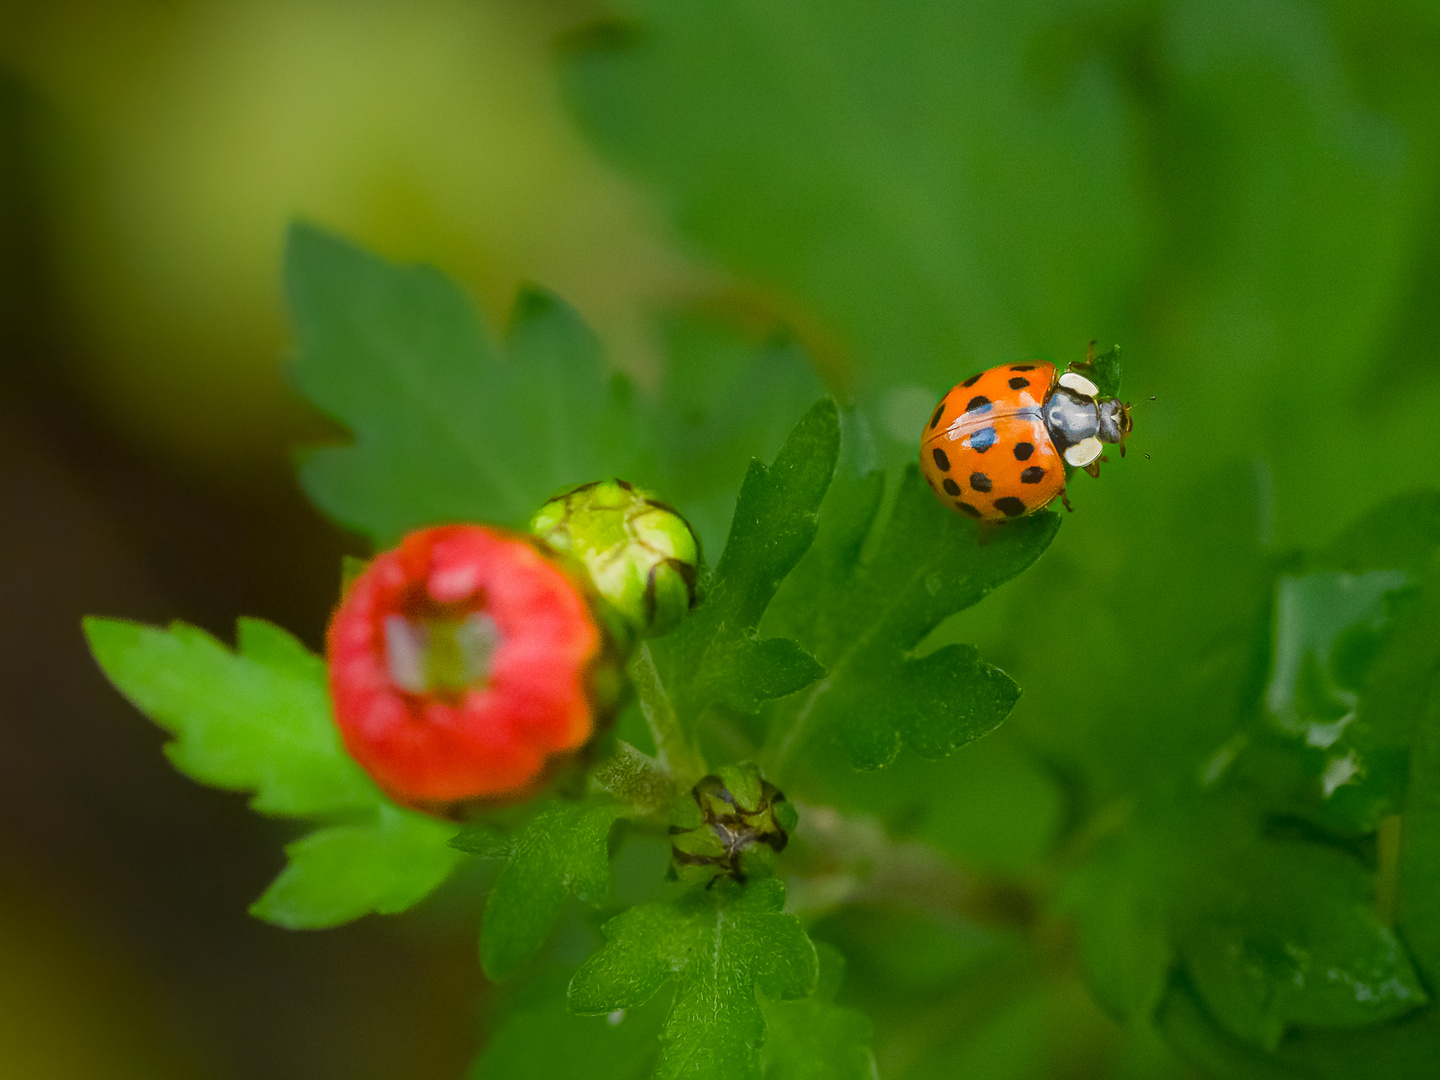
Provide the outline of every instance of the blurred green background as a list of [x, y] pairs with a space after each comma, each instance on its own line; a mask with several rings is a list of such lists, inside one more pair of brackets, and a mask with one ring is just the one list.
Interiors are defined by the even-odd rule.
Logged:
[[[0, 717], [0, 1077], [458, 1077], [477, 1043], [474, 913], [438, 902], [417, 916], [299, 937], [251, 923], [243, 909], [278, 867], [278, 830], [249, 816], [238, 798], [198, 789], [167, 770], [154, 732], [105, 686], [83, 650], [76, 619], [91, 610], [159, 621], [180, 616], [227, 636], [235, 614], [260, 614], [318, 644], [348, 540], [307, 509], [290, 474], [291, 446], [330, 430], [284, 388], [279, 269], [285, 223], [303, 216], [398, 259], [425, 259], [461, 279], [495, 322], [523, 280], [554, 288], [597, 328], [617, 365], [650, 380], [665, 370], [667, 313], [700, 308], [752, 339], [793, 332], [837, 389], [863, 403], [889, 460], [908, 458], [923, 417], [952, 382], [1003, 360], [1079, 358], [1092, 337], [1126, 347], [1125, 391], [1139, 400], [1131, 458], [1072, 486], [1076, 511], [1039, 565], [939, 636], [975, 642], [1026, 689], [1013, 723], [940, 767], [907, 761], [869, 781], [876, 811], [903, 819], [905, 786], [952, 793], [908, 826], [974, 866], [1022, 874], [1081, 805], [1160, 815], [1236, 727], [1234, 703], [1211, 701], [1195, 673], [1246, 630], [1265, 603], [1262, 566], [1291, 547], [1319, 547], [1381, 498], [1440, 482], [1433, 432], [1440, 394], [1440, 5], [1422, 0], [1354, 4], [1269, 0], [826, 3], [741, 0], [601, 5], [550, 0], [11, 2], [0, 13]], [[1177, 1075], [1164, 1050], [1116, 1032], [1066, 973], [983, 1019], [943, 1076]]]

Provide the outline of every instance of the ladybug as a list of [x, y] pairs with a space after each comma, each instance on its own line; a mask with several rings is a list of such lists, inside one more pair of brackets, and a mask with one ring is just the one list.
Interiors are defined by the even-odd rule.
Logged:
[[1104, 443], [1117, 443], [1124, 455], [1124, 441], [1132, 428], [1128, 402], [1100, 398], [1097, 386], [1078, 370], [1088, 364], [1073, 364], [1057, 378], [1053, 363], [1034, 361], [994, 367], [971, 377], [950, 390], [932, 413], [921, 439], [920, 467], [928, 483], [945, 505], [980, 521], [1000, 522], [1037, 512], [1058, 497], [1070, 508], [1065, 496], [1067, 466], [1080, 468], [1097, 477]]

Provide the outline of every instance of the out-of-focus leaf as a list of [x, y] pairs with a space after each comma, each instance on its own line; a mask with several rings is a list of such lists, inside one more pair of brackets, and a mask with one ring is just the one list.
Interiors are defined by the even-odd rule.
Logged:
[[519, 526], [558, 488], [609, 476], [631, 476], [641, 454], [630, 389], [607, 373], [593, 337], [572, 310], [553, 297], [533, 291], [520, 294], [505, 348], [498, 347], [457, 285], [429, 267], [398, 267], [310, 226], [294, 226], [287, 249], [287, 294], [297, 336], [293, 378], [310, 401], [351, 430], [355, 441], [348, 446], [313, 450], [302, 465], [302, 478], [311, 497], [332, 517], [385, 545], [417, 527], [452, 521], [484, 521]]
[[1368, 877], [1342, 855], [1307, 846], [1267, 844], [1248, 852], [1243, 872], [1231, 885], [1229, 895], [1196, 922], [1177, 942], [1187, 971], [1199, 994], [1219, 1022], [1236, 1035], [1273, 1051], [1287, 1027], [1355, 1027], [1399, 1016], [1425, 1003], [1429, 999], [1401, 942], [1378, 918], [1367, 894]]
[[704, 549], [712, 561], [720, 552], [733, 517], [736, 497], [752, 460], [770, 461], [776, 456], [796, 421], [826, 391], [807, 356], [795, 344], [775, 341], [755, 344], [715, 320], [693, 316], [668, 320], [665, 327], [665, 365], [657, 398], [646, 401], [645, 426], [656, 447], [646, 479], [684, 514], [703, 540]]
[[578, 1016], [567, 1008], [564, 981], [527, 990], [525, 1001], [512, 1007], [487, 1040], [485, 1048], [466, 1075], [466, 1080], [559, 1080], [574, 1077], [589, 1080], [645, 1080], [652, 1075], [659, 1052], [658, 1034], [665, 1013], [663, 995], [646, 1006], [601, 1016]]
[[287, 633], [261, 620], [241, 619], [235, 653], [199, 629], [178, 623], [166, 631], [123, 621], [91, 618], [84, 625], [93, 650], [104, 671], [139, 708], [177, 737], [165, 750], [178, 770], [205, 784], [255, 792], [251, 805], [260, 812], [288, 816], [329, 817], [341, 814], [355, 822], [323, 828], [286, 847], [289, 864], [250, 910], [255, 916], [288, 928], [333, 927], [371, 912], [396, 913], [416, 904], [444, 881], [460, 857], [447, 844], [456, 827], [397, 807], [388, 801], [343, 750], [330, 711], [324, 664]]
[[304, 816], [375, 807], [384, 798], [343, 749], [331, 716], [324, 663], [283, 630], [259, 619], [239, 619], [236, 651], [232, 651], [203, 631], [179, 622], [164, 630], [121, 620], [89, 618], [84, 629], [96, 659], [114, 684], [143, 712], [176, 737], [165, 752], [178, 771], [208, 786], [254, 792], [251, 804], [258, 812], [286, 816]]
[[887, 384], [896, 373], [937, 393], [954, 381], [958, 358], [1008, 356], [1029, 344], [1084, 345], [1077, 333], [1137, 271], [1145, 203], [1127, 106], [1116, 75], [1101, 64], [1079, 64], [1037, 86], [1032, 75], [1056, 15], [1040, 7], [946, 5], [906, 0], [878, 22], [865, 4], [793, 0], [776, 4], [707, 0], [678, 7], [646, 0], [626, 7], [635, 29], [596, 33], [570, 65], [572, 96], [593, 134], [662, 187], [682, 229], [736, 272], [794, 296], [845, 339], [865, 391]]
[[764, 1080], [871, 1080], [877, 1074], [870, 1047], [872, 1032], [870, 1021], [857, 1010], [838, 1006], [833, 1002], [844, 975], [844, 958], [832, 946], [817, 944], [819, 979], [814, 993], [800, 1000], [764, 1002], [763, 1009], [768, 1032], [761, 1056]]
[[482, 923], [480, 949], [483, 970], [494, 981], [509, 975], [543, 946], [569, 894], [594, 907], [603, 902], [609, 881], [608, 840], [611, 828], [623, 808], [610, 800], [581, 803], [554, 802], [542, 808], [514, 837], [499, 841], [484, 827], [468, 829], [452, 841], [459, 850], [508, 860], [488, 895]]
[[1266, 703], [1277, 724], [1287, 733], [1302, 737], [1310, 746], [1327, 747], [1335, 743], [1356, 716], [1363, 665], [1374, 652], [1372, 643], [1391, 621], [1387, 599], [1410, 583], [1410, 577], [1401, 570], [1378, 570], [1356, 575], [1321, 571], [1301, 576], [1281, 575], [1277, 583], [1276, 620], [1271, 678], [1266, 691]]
[[1063, 903], [1074, 914], [1081, 971], [1101, 1006], [1124, 1023], [1145, 1023], [1164, 995], [1174, 957], [1168, 911], [1158, 880], [1161, 876], [1155, 863], [1165, 856], [1132, 840], [1113, 845], [1101, 852], [1066, 882]]
[[644, 1006], [667, 981], [675, 981], [676, 997], [661, 1034], [662, 1052], [656, 1077], [667, 1080], [761, 1080], [759, 1051], [766, 1038], [766, 1020], [756, 997], [757, 988], [768, 999], [788, 1000], [806, 996], [815, 986], [817, 975], [816, 951], [794, 916], [783, 913], [784, 888], [776, 878], [764, 878], [742, 888], [725, 881], [710, 889], [695, 889], [673, 903], [646, 904], [621, 914], [605, 925], [606, 945], [579, 969], [569, 987], [570, 1008], [579, 1013], [605, 1013]]
[[250, 909], [255, 916], [288, 929], [311, 929], [338, 926], [371, 912], [392, 914], [404, 911], [426, 897], [446, 879], [462, 856], [448, 845], [456, 830], [454, 825], [388, 805], [380, 807], [373, 823], [324, 827], [285, 848], [289, 864]]

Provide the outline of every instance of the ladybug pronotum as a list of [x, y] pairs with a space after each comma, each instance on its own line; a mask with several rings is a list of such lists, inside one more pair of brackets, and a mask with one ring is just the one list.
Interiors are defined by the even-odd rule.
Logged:
[[1034, 513], [1058, 498], [1064, 499], [1067, 466], [1081, 468], [1098, 477], [1104, 443], [1118, 444], [1124, 454], [1124, 441], [1132, 428], [1128, 402], [1100, 397], [1098, 388], [1073, 365], [1057, 378], [1055, 366], [1042, 360], [998, 366], [973, 376], [951, 389], [932, 413], [921, 438], [920, 465], [927, 482], [945, 505], [980, 521], [1000, 522]]

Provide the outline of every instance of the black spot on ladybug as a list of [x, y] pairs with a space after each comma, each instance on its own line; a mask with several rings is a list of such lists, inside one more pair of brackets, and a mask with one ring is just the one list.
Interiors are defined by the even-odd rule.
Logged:
[[943, 449], [935, 447], [932, 452], [935, 463], [941, 471], [949, 471], [950, 465], [948, 458]]
[[1028, 460], [1032, 455], [1035, 448], [1033, 444], [1028, 442], [1021, 442], [1014, 445], [1013, 452], [1016, 459], [1022, 461]]
[[1011, 371], [1030, 371], [1035, 370], [1036, 365], [1024, 364], [1026, 365], [1012, 365], [1010, 368]]
[[984, 373], [982, 372], [972, 376], [961, 384], [962, 387], [967, 388], [971, 387], [977, 383]]
[[1007, 382], [1011, 389], [1019, 390], [1028, 387], [1030, 384], [1029, 380], [1023, 377], [1017, 376], [1012, 378]]
[[932, 429], [936, 427], [944, 411], [944, 403], [942, 402], [936, 409], [933, 414], [929, 426]]
[[992, 447], [997, 439], [995, 427], [989, 427], [973, 433], [969, 439], [970, 447], [978, 453], [984, 453]]
[[972, 472], [969, 479], [970, 486], [978, 492], [987, 493], [992, 490], [992, 483], [989, 477], [982, 473], [978, 472]]
[[963, 501], [957, 500], [956, 505], [958, 509], [970, 516], [977, 519], [981, 517], [981, 511], [977, 508]]
[[1022, 471], [1020, 478], [1022, 483], [1027, 484], [1038, 484], [1045, 474], [1045, 470], [1038, 466], [1032, 466]]
[[946, 492], [952, 496], [958, 496], [961, 492], [959, 485], [952, 479], [947, 477], [943, 482], [943, 486]]
[[1012, 517], [1020, 516], [1026, 512], [1026, 506], [1021, 499], [1011, 496], [1006, 496], [995, 500], [994, 506], [1007, 516]]
[[982, 395], [978, 395], [970, 400], [965, 407], [964, 412], [968, 413], [975, 412], [988, 412], [992, 406], [990, 399]]

